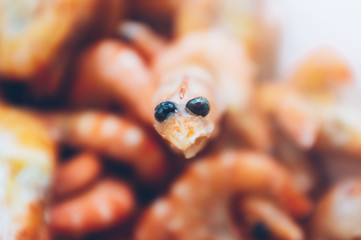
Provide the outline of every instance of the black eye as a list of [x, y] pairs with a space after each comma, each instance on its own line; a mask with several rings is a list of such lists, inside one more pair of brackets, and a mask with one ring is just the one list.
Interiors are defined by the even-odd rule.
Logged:
[[186, 108], [196, 115], [200, 115], [204, 117], [209, 113], [210, 109], [210, 105], [207, 99], [203, 97], [199, 97], [192, 99], [186, 104]]
[[270, 239], [271, 235], [271, 233], [267, 226], [263, 223], [261, 222], [259, 222], [255, 224], [252, 229], [251, 234], [254, 239], [261, 240], [265, 240]]
[[178, 110], [177, 109], [174, 103], [167, 101], [166, 101], [157, 105], [155, 109], [155, 113], [154, 115], [157, 121], [161, 122], [168, 118], [169, 117], [174, 113]]

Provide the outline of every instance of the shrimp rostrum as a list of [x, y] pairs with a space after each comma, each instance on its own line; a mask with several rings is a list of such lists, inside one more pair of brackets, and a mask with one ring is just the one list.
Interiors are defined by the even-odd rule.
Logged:
[[160, 80], [158, 89], [152, 102], [155, 109], [155, 128], [162, 137], [169, 141], [174, 148], [184, 154], [186, 158], [192, 157], [196, 154], [206, 145], [207, 141], [219, 131], [218, 126], [222, 116], [227, 113], [232, 125], [246, 143], [258, 149], [267, 149], [269, 145], [269, 138], [266, 125], [257, 113], [252, 103], [253, 87], [253, 66], [240, 43], [229, 35], [220, 31], [213, 30], [205, 32], [197, 32], [189, 34], [167, 47], [155, 57], [153, 67], [156, 78]]
[[42, 125], [34, 118], [20, 111], [4, 106], [0, 105], [0, 212], [0, 239], [5, 240], [15, 240], [19, 239], [35, 240], [40, 238], [40, 235], [45, 225], [44, 215], [45, 207], [45, 201], [47, 190], [51, 183], [55, 161], [55, 145], [50, 138]]
[[[198, 161], [191, 166], [172, 186], [168, 195], [156, 201], [146, 212], [136, 230], [134, 238], [138, 240], [155, 239], [241, 239], [249, 233], [256, 238], [267, 231], [272, 237], [284, 239], [304, 239], [303, 232], [292, 217], [303, 217], [308, 214], [311, 209], [311, 205], [309, 201], [296, 187], [287, 171], [279, 165], [272, 159], [265, 155], [244, 151], [227, 151]], [[238, 226], [230, 211], [230, 206], [235, 196], [240, 194], [242, 196], [237, 200], [236, 209], [242, 216], [242, 221], [248, 226], [248, 230], [240, 231], [242, 227]], [[276, 223], [273, 219], [280, 220]]]

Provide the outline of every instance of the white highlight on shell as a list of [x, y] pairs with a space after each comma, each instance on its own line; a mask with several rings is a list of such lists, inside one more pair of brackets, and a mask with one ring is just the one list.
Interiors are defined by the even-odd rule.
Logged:
[[164, 218], [167, 214], [169, 211], [169, 205], [164, 200], [160, 200], [156, 202], [153, 208], [153, 211], [156, 217], [160, 219]]
[[182, 199], [189, 199], [191, 196], [192, 195], [190, 189], [188, 185], [181, 183], [177, 183], [173, 188], [172, 193], [178, 197]]
[[232, 166], [235, 161], [235, 157], [234, 154], [227, 152], [226, 153], [222, 155], [221, 164], [226, 167], [231, 166]]
[[87, 113], [80, 117], [80, 118], [77, 125], [77, 131], [80, 135], [85, 136], [89, 135], [89, 134], [92, 130], [96, 120], [96, 116], [94, 114], [90, 113]]
[[209, 171], [208, 166], [205, 162], [199, 162], [195, 164], [193, 168], [197, 173], [198, 176], [201, 176], [205, 177], [209, 175]]
[[106, 221], [110, 221], [112, 217], [112, 212], [108, 205], [106, 204], [98, 204], [96, 205], [98, 209], [100, 214], [101, 214], [102, 219]]
[[113, 136], [116, 132], [119, 126], [117, 119], [114, 117], [107, 117], [103, 122], [101, 129], [101, 134], [105, 137], [109, 137]]
[[122, 137], [125, 145], [129, 147], [133, 147], [136, 146], [141, 142], [143, 138], [143, 134], [142, 133], [139, 129], [132, 127], [128, 129], [127, 129]]
[[72, 211], [71, 215], [70, 216], [71, 219], [70, 219], [73, 225], [78, 226], [80, 226], [82, 222], [81, 223], [81, 219], [79, 213], [76, 211]]

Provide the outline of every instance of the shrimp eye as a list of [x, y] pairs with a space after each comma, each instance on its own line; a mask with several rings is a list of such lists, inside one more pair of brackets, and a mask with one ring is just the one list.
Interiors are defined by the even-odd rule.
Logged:
[[265, 240], [270, 239], [271, 235], [270, 231], [267, 226], [263, 223], [261, 222], [257, 222], [253, 227], [251, 231], [251, 234], [254, 239]]
[[162, 102], [156, 106], [154, 115], [157, 121], [161, 122], [168, 118], [169, 117], [174, 113], [178, 110], [177, 109], [174, 103], [167, 101], [163, 102]]
[[203, 97], [198, 97], [188, 101], [187, 105], [186, 103], [186, 108], [190, 110], [192, 113], [196, 115], [200, 115], [204, 117], [209, 113], [210, 109], [210, 105], [207, 99]]

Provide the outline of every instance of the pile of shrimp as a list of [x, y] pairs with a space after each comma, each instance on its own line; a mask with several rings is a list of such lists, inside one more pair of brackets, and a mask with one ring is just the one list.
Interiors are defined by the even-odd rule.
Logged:
[[[352, 68], [344, 57], [331, 49], [320, 48], [310, 52], [285, 79], [277, 79], [273, 73], [278, 47], [279, 21], [266, 14], [266, 1], [208, 0], [177, 1], [165, 0], [102, 0], [86, 1], [78, 0], [20, 1], [0, 1], [0, 240], [59, 240], [66, 239], [95, 240], [190, 240], [282, 239], [287, 240], [344, 240], [361, 239], [361, 218], [359, 206], [361, 202], [361, 175], [356, 171], [361, 153], [361, 111]], [[347, 182], [342, 175], [349, 175]]]

